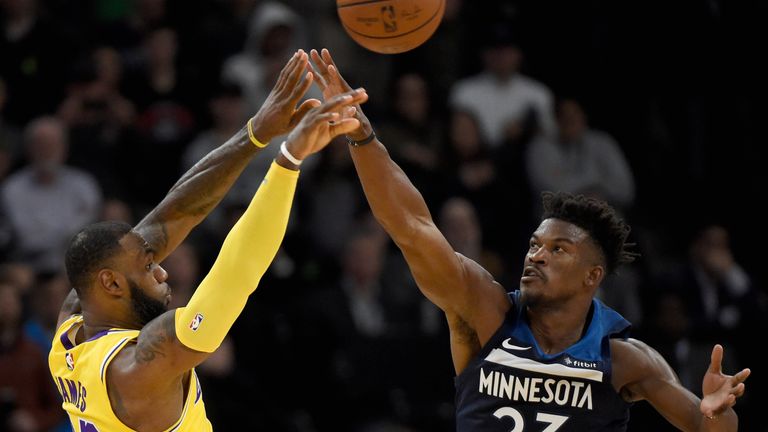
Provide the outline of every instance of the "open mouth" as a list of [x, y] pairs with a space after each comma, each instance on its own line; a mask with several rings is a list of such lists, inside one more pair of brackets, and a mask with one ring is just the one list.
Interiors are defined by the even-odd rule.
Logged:
[[537, 278], [542, 280], [544, 279], [543, 275], [539, 270], [534, 267], [530, 266], [526, 267], [525, 267], [521, 280], [523, 281], [527, 281], [532, 280]]

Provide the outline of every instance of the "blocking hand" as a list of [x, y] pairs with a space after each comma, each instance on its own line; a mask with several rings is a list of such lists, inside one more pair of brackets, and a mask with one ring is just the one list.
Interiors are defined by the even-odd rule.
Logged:
[[313, 82], [313, 72], [304, 72], [308, 67], [308, 54], [302, 50], [298, 50], [287, 63], [282, 70], [275, 85], [260, 109], [250, 121], [253, 128], [253, 135], [262, 143], [266, 144], [276, 136], [283, 135], [289, 132], [295, 125], [299, 123], [309, 110], [321, 104], [317, 99], [310, 99], [304, 102], [297, 108], [298, 101], [302, 98]]
[[333, 97], [321, 105], [311, 109], [289, 135], [286, 141], [286, 147], [293, 156], [299, 159], [303, 159], [312, 154], [321, 150], [330, 143], [333, 138], [342, 134], [346, 134], [358, 128], [361, 123], [355, 118], [342, 118], [340, 112], [351, 106], [363, 103], [367, 100], [368, 96], [364, 89], [357, 89]]
[[[315, 81], [322, 92], [323, 96], [326, 101], [339, 94], [351, 91], [351, 87], [341, 75], [330, 53], [326, 48], [319, 52], [313, 48], [310, 53], [314, 65], [313, 70], [316, 79]], [[343, 113], [343, 117], [353, 117], [360, 121], [360, 126], [346, 135], [355, 140], [361, 140], [369, 136], [372, 130], [370, 123], [358, 105], [353, 108]]]

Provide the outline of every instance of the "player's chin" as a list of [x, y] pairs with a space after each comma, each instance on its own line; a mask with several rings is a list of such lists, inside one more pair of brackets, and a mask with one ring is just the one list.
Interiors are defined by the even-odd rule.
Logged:
[[525, 296], [531, 298], [535, 297], [539, 297], [544, 291], [544, 281], [539, 278], [534, 278], [534, 279], [523, 277], [520, 281], [519, 287], [521, 292]]

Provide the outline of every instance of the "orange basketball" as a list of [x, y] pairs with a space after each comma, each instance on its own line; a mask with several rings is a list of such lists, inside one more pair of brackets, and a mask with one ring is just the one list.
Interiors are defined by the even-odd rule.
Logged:
[[358, 43], [364, 47], [375, 52], [386, 54], [401, 53], [412, 49], [424, 43], [435, 31], [439, 25], [443, 16], [445, 7], [445, 0], [337, 0], [337, 10], [341, 21], [347, 33]]

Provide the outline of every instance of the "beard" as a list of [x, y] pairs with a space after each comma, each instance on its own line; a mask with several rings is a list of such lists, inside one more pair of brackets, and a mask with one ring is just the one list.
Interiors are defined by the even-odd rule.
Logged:
[[150, 297], [141, 290], [137, 284], [129, 280], [128, 282], [131, 293], [131, 307], [135, 317], [137, 318], [141, 326], [144, 326], [152, 320], [166, 312], [168, 309], [166, 305], [163, 301], [157, 300]]

